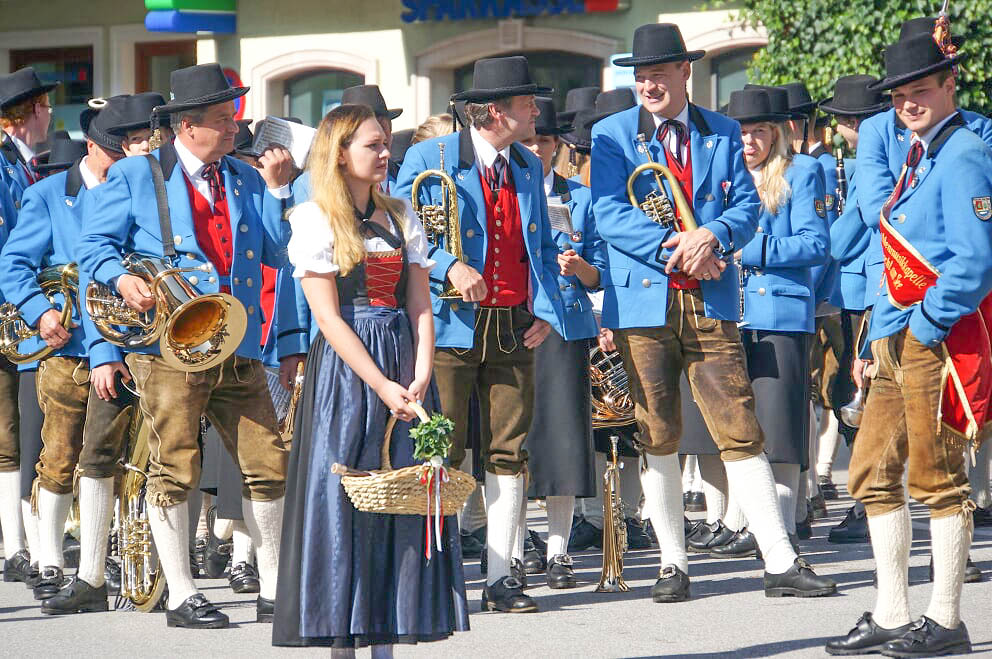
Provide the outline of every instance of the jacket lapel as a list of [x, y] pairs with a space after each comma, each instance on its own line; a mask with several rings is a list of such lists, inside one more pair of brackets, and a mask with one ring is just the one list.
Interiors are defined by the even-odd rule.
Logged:
[[[241, 198], [241, 180], [239, 175], [233, 170], [233, 166], [226, 156], [222, 160], [223, 167], [222, 167], [225, 185], [225, 189], [229, 218], [230, 228], [235, 240], [238, 233], [237, 228], [239, 226], [242, 215], [242, 206], [243, 202]], [[266, 190], [263, 194], [269, 194]]]
[[[476, 159], [469, 128], [466, 127], [458, 133], [458, 140], [459, 154], [457, 167], [452, 173], [457, 187], [461, 189], [462, 195], [457, 195], [459, 210], [459, 219], [463, 225], [468, 218], [475, 222], [477, 235], [487, 236], [484, 228], [486, 223], [484, 195], [480, 180], [480, 174], [476, 164]], [[487, 238], [484, 237], [483, 254], [485, 254]]]
[[518, 151], [520, 147], [515, 143], [510, 145], [510, 164], [513, 175], [513, 181], [517, 196], [520, 214], [521, 227], [523, 231], [523, 236], [526, 243], [529, 234], [527, 218], [532, 218], [532, 207], [534, 203], [531, 180], [534, 175], [523, 156]]
[[695, 105], [689, 104], [689, 116], [690, 150], [692, 162], [693, 196], [688, 202], [693, 205], [698, 191], [702, 183], [709, 176], [718, 136], [713, 134], [706, 121]]
[[[181, 169], [175, 147], [170, 143], [166, 143], [159, 149], [159, 157], [165, 180], [173, 233], [195, 241], [195, 235], [193, 230], [192, 205], [186, 185], [186, 179]], [[182, 251], [180, 245], [176, 245], [176, 252]], [[149, 202], [154, 204], [154, 198]]]
[[898, 204], [912, 196], [913, 192], [920, 187], [933, 169], [934, 162], [940, 150], [954, 132], [956, 130], [966, 125], [962, 116], [959, 111], [954, 117], [945, 123], [934, 137], [915, 171], [915, 177], [901, 195]]

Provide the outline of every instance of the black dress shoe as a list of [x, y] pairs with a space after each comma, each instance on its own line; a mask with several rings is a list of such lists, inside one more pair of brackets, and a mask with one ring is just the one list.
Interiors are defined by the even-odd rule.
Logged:
[[233, 592], [240, 594], [260, 592], [260, 584], [258, 572], [254, 566], [245, 562], [240, 562], [232, 566], [229, 575], [229, 583]]
[[513, 577], [505, 577], [494, 584], [485, 586], [482, 595], [482, 611], [496, 611], [514, 613], [529, 613], [539, 611], [536, 602], [531, 598], [523, 593], [523, 585]]
[[652, 588], [651, 595], [654, 602], [659, 603], [670, 603], [688, 600], [690, 595], [690, 581], [688, 575], [676, 566], [668, 565], [663, 568], [661, 575]]
[[765, 597], [774, 597], [792, 596], [799, 597], [817, 597], [836, 594], [836, 583], [831, 579], [816, 575], [807, 562], [801, 558], [797, 558], [789, 570], [781, 574], [771, 574], [765, 571], [764, 580]]
[[258, 596], [256, 604], [256, 622], [261, 623], [272, 623], [274, 618], [274, 599], [268, 599]]
[[628, 549], [635, 550], [649, 549], [652, 545], [652, 538], [647, 534], [643, 525], [639, 520], [628, 516], [625, 521], [627, 536], [627, 543]]
[[63, 560], [65, 568], [78, 568], [80, 557], [80, 541], [69, 533], [65, 533], [63, 539]]
[[812, 515], [812, 519], [824, 519], [828, 517], [828, 510], [825, 502], [825, 498], [822, 493], [822, 492], [809, 499]]
[[527, 572], [520, 560], [515, 558], [511, 558], [510, 565], [510, 575], [521, 583], [522, 588], [527, 588], [528, 586]]
[[120, 592], [121, 582], [121, 568], [114, 560], [108, 556], [105, 560], [104, 578], [108, 593], [112, 595], [116, 595]]
[[992, 526], [992, 506], [984, 508], [976, 507], [973, 513], [974, 526], [978, 527], [981, 526]]
[[208, 542], [207, 537], [198, 537], [195, 538], [193, 550], [199, 572], [205, 572], [205, 567], [204, 562], [207, 543]]
[[77, 578], [72, 578], [68, 585], [53, 596], [43, 601], [41, 608], [41, 613], [49, 615], [60, 615], [91, 612], [104, 612], [109, 610], [107, 584], [95, 588], [85, 581]]
[[869, 612], [865, 612], [846, 636], [833, 639], [827, 642], [825, 648], [827, 653], [834, 655], [852, 655], [876, 653], [881, 650], [883, 645], [889, 641], [899, 638], [911, 628], [911, 623], [892, 629], [883, 628], [877, 625]]
[[39, 600], [44, 600], [54, 596], [62, 589], [65, 584], [65, 580], [62, 568], [50, 566], [46, 566], [40, 570], [40, 577], [37, 583], [33, 588], [34, 599]]
[[703, 492], [689, 492], [684, 495], [684, 507], [687, 512], [706, 512], [706, 506], [705, 497]]
[[527, 540], [525, 538], [525, 544], [529, 540], [535, 549], [543, 555], [546, 555], [547, 551], [547, 542], [542, 539], [539, 533], [533, 530], [528, 530]]
[[204, 554], [204, 564], [206, 577], [215, 579], [222, 578], [225, 570], [229, 562], [233, 548], [233, 542], [229, 541], [223, 541], [216, 537], [211, 531]]
[[177, 609], [166, 611], [167, 627], [174, 627], [205, 629], [214, 629], [227, 627], [229, 623], [229, 618], [208, 601], [200, 592], [188, 597]]
[[839, 495], [836, 485], [832, 481], [830, 477], [822, 476], [818, 476], [818, 485], [820, 492], [825, 500], [834, 500], [838, 499]]
[[486, 528], [488, 527], [484, 526], [472, 532], [461, 531], [460, 536], [463, 558], [479, 558], [486, 549]]
[[863, 509], [853, 505], [848, 511], [843, 521], [831, 530], [828, 535], [828, 542], [836, 544], [853, 544], [866, 543], [869, 541], [867, 517]]
[[30, 561], [30, 557], [27, 551], [22, 549], [17, 552], [5, 561], [3, 579], [4, 582], [25, 582], [30, 578], [32, 571]]
[[544, 572], [547, 568], [546, 557], [546, 543], [544, 551], [539, 550], [536, 546], [529, 531], [524, 540], [524, 553], [522, 561], [523, 566], [527, 574], [536, 574]]
[[914, 657], [928, 657], [958, 654], [970, 653], [972, 648], [970, 639], [966, 626], [962, 620], [955, 629], [947, 629], [924, 615], [920, 620], [913, 623], [910, 629], [899, 638], [889, 641], [883, 645], [881, 652], [884, 656], [905, 658]]
[[29, 568], [28, 576], [24, 582], [25, 586], [29, 589], [33, 589], [41, 580], [41, 575], [37, 564], [32, 563]]
[[602, 548], [602, 530], [594, 526], [584, 518], [580, 518], [578, 522], [572, 526], [567, 549], [569, 553], [579, 552], [593, 547], [598, 548]]
[[805, 520], [796, 522], [796, 536], [800, 539], [806, 540], [812, 538], [812, 533], [811, 516], [809, 514]]
[[[983, 574], [981, 570], [972, 560], [969, 555], [966, 562], [964, 578], [964, 583], [978, 583], [982, 581]], [[928, 580], [933, 583], [934, 575], [933, 556], [931, 556], [928, 568]]]
[[577, 584], [575, 576], [571, 557], [565, 554], [557, 554], [549, 561], [546, 573], [546, 578], [548, 587], [554, 589], [561, 589], [574, 588]]
[[713, 547], [709, 552], [711, 557], [718, 558], [741, 559], [739, 558], [758, 557], [759, 553], [758, 546], [756, 539], [752, 533], [748, 531], [745, 527], [736, 533], [733, 539], [724, 545]]
[[798, 555], [800, 554], [799, 537], [793, 534], [788, 534], [787, 536], [790, 543], [795, 553]]
[[736, 534], [725, 526], [720, 519], [712, 524], [702, 524], [696, 527], [695, 531], [688, 540], [688, 551], [698, 553], [707, 553], [711, 548], [724, 545], [731, 541]]

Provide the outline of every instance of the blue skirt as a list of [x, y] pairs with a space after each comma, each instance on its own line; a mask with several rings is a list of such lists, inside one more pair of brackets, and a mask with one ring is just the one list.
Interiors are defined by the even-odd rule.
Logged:
[[[359, 470], [378, 469], [388, 410], [379, 398], [329, 346], [321, 334], [310, 349], [289, 464], [273, 637], [273, 645], [355, 647], [371, 644], [410, 643], [439, 640], [469, 628], [460, 543], [456, 515], [445, 517], [442, 553], [435, 551], [429, 563], [425, 558], [425, 518], [421, 516], [369, 514], [355, 511], [337, 476], [329, 470], [334, 461]], [[343, 307], [341, 311], [387, 379], [409, 384], [414, 377], [414, 347], [410, 322], [404, 310], [374, 307]], [[415, 464], [408, 423], [399, 422], [393, 430], [390, 457], [394, 468]], [[438, 409], [436, 388], [432, 383], [424, 408]]]

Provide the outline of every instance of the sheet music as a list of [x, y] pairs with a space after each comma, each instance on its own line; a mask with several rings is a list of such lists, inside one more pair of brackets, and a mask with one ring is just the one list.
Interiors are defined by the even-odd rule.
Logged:
[[559, 231], [571, 236], [574, 232], [569, 207], [560, 203], [555, 203], [549, 200], [548, 205], [549, 217], [551, 228], [555, 231]]
[[276, 146], [280, 146], [286, 148], [292, 156], [297, 167], [303, 169], [316, 132], [313, 128], [271, 116], [267, 117], [257, 124], [251, 151], [258, 156], [262, 155], [266, 149]]

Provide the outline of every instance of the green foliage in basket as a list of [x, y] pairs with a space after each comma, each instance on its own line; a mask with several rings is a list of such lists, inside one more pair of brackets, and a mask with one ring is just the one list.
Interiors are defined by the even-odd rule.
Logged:
[[430, 461], [432, 457], [447, 458], [452, 444], [450, 437], [454, 429], [453, 421], [442, 414], [434, 413], [429, 420], [411, 428], [409, 433], [415, 444], [414, 457], [419, 460]]

